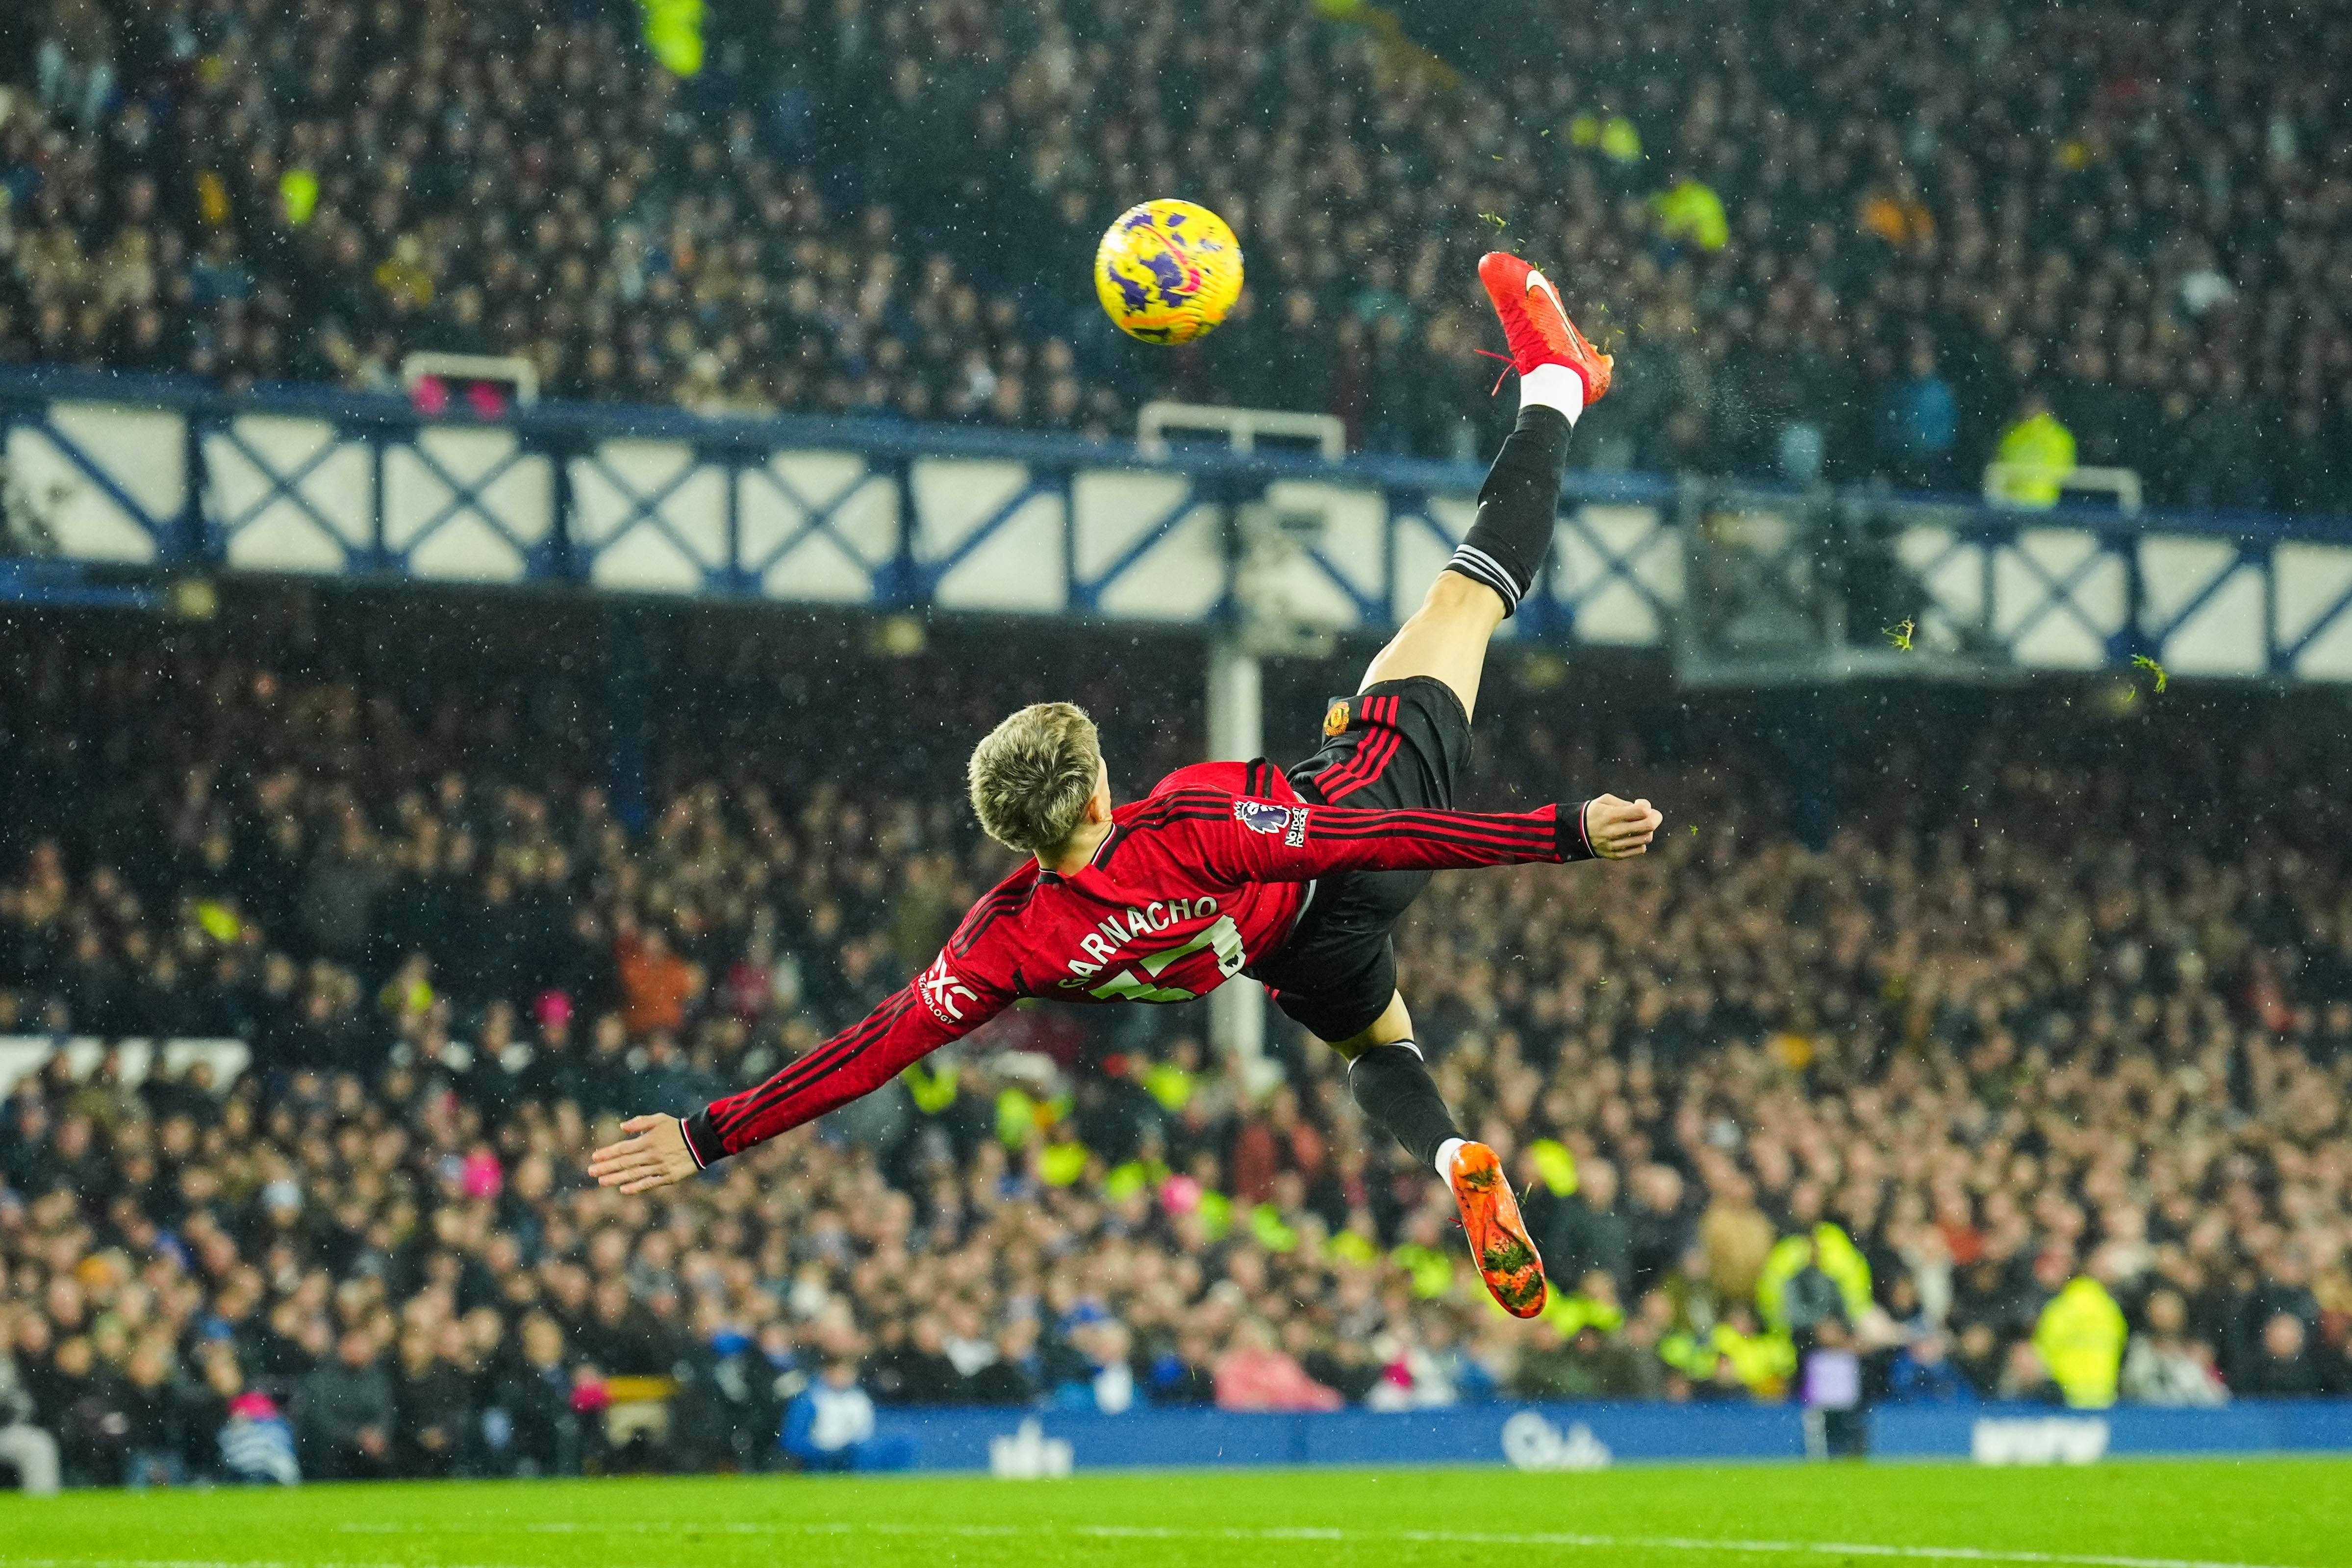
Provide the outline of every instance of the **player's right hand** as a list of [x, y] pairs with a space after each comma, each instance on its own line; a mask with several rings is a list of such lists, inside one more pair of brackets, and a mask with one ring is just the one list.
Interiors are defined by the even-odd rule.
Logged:
[[1623, 859], [1645, 852], [1664, 817], [1645, 798], [1629, 803], [1610, 794], [1588, 800], [1583, 808], [1586, 840], [1601, 859]]
[[633, 1135], [594, 1151], [587, 1170], [602, 1187], [619, 1187], [625, 1194], [634, 1194], [685, 1180], [698, 1168], [688, 1147], [680, 1121], [675, 1116], [640, 1116], [622, 1122], [622, 1131]]

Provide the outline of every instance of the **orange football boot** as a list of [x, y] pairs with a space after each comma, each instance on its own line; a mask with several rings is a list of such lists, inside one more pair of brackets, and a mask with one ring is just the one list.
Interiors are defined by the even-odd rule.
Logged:
[[1584, 384], [1587, 407], [1607, 395], [1613, 370], [1613, 356], [1597, 352], [1569, 318], [1556, 289], [1541, 272], [1516, 255], [1493, 251], [1480, 260], [1478, 272], [1506, 331], [1514, 366], [1522, 376], [1541, 364], [1560, 363], [1574, 371]]
[[1494, 1150], [1482, 1142], [1465, 1142], [1454, 1152], [1449, 1178], [1475, 1260], [1492, 1296], [1507, 1311], [1523, 1320], [1541, 1313], [1546, 1300], [1546, 1282], [1540, 1258], [1528, 1233], [1517, 1203]]

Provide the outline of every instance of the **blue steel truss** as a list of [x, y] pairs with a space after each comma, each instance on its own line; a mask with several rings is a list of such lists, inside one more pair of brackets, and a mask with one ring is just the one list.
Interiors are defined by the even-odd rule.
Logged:
[[[333, 538], [343, 531], [301, 489], [304, 481], [340, 455], [340, 442], [329, 440], [305, 459], [282, 469], [263, 456], [236, 429], [231, 419], [202, 426], [203, 432], [234, 448], [263, 479], [261, 496], [234, 511], [204, 507], [196, 518], [205, 556], [217, 560], [228, 542], [242, 533], [266, 513], [281, 504], [291, 506], [316, 527]], [[383, 561], [380, 506], [373, 513], [376, 526], [367, 565]]]
[[[1196, 476], [1175, 504], [1164, 510], [1102, 571], [1090, 578], [1081, 578], [1073, 569], [1070, 593], [1075, 609], [1087, 614], [1100, 613], [1104, 590], [1137, 565], [1154, 548], [1168, 539], [1179, 524], [1208, 498], [1201, 477]], [[1067, 495], [1074, 476], [1066, 475], [1064, 493]], [[1074, 541], [1070, 546], [1074, 569], [1076, 552]]]
[[474, 481], [460, 481], [422, 441], [404, 440], [394, 442], [450, 492], [450, 499], [417, 525], [399, 551], [390, 550], [384, 533], [383, 500], [383, 445], [375, 448], [377, 545], [382, 562], [407, 571], [411, 557], [429, 540], [459, 519], [470, 516], [478, 519], [527, 560], [526, 577], [555, 578], [562, 575], [554, 559], [553, 532], [539, 542], [514, 531], [483, 498], [491, 486], [523, 464], [542, 454], [530, 444], [520, 441]]
[[[0, 466], [5, 466], [17, 431], [36, 433], [86, 482], [95, 489], [129, 521], [148, 533], [154, 542], [158, 563], [180, 562], [200, 553], [189, 534], [193, 515], [185, 510], [158, 514], [128, 492], [114, 470], [61, 429], [53, 416], [54, 405], [65, 399], [17, 398], [7, 383], [0, 381]], [[193, 451], [183, 454], [193, 460]]]
[[[736, 594], [754, 593], [771, 569], [812, 541], [822, 540], [870, 574], [885, 571], [893, 562], [870, 559], [834, 524], [839, 512], [870, 480], [884, 476], [904, 500], [904, 465], [892, 465], [885, 475], [871, 468], [825, 502], [815, 502], [788, 479], [778, 475], [762, 459], [742, 468], [738, 485], [762, 484], [803, 514], [801, 522], [779, 542], [757, 552], [741, 543], [739, 515], [730, 515], [730, 544], [734, 565], [726, 586]], [[740, 488], [731, 490], [730, 512], [740, 514]]]
[[[0, 464], [16, 452], [79, 495], [74, 515], [145, 532], [163, 569], [221, 569], [230, 544], [266, 513], [305, 520], [343, 546], [345, 572], [430, 576], [418, 548], [465, 518], [511, 547], [520, 580], [793, 599], [803, 573], [848, 574], [805, 595], [894, 608], [1021, 609], [1076, 616], [1140, 616], [1137, 584], [1208, 620], [1234, 614], [1235, 513], [1280, 480], [1309, 481], [1376, 502], [1382, 531], [1371, 569], [1349, 573], [1330, 539], [1303, 539], [1290, 565], [1346, 627], [1378, 628], [1394, 620], [1405, 554], [1419, 565], [1457, 542], [1438, 503], [1463, 516], [1484, 475], [1475, 467], [1401, 459], [1185, 449], [1160, 456], [1059, 437], [798, 416], [709, 419], [677, 411], [546, 403], [487, 426], [465, 415], [431, 421], [401, 399], [283, 387], [233, 400], [186, 382], [67, 372], [0, 371]], [[2139, 655], [2189, 660], [2183, 673], [2352, 680], [2352, 519], [2163, 512], [2133, 517], [2083, 507], [2026, 512], [1992, 510], [1969, 498], [1800, 495], [1740, 487], [1736, 494], [1817, 521], [1861, 515], [1923, 542], [1909, 569], [1923, 583], [1969, 580], [1972, 589], [1941, 609], [2031, 665], [2030, 640], [2060, 634], [2115, 666]], [[1570, 473], [1559, 524], [1580, 565], [1544, 584], [1523, 606], [1518, 635], [1569, 643], [1660, 640], [1685, 610], [1659, 552], [1695, 548], [1693, 523], [1716, 494], [1705, 481]], [[395, 545], [386, 538], [385, 459], [397, 451], [441, 489]], [[235, 422], [256, 414], [314, 421], [332, 437], [296, 462], [275, 463]], [[468, 480], [434, 453], [433, 432], [495, 428], [514, 445]], [[87, 437], [111, 411], [175, 419], [176, 451]], [[369, 493], [323, 505], [308, 484], [339, 455], [362, 453]], [[543, 510], [520, 516], [491, 489], [521, 464], [544, 465]], [[1056, 545], [991, 550], [1043, 500], [1059, 511]], [[234, 452], [258, 479], [235, 505], [217, 499], [206, 468], [212, 452]], [[650, 444], [677, 468], [656, 484], [624, 472], [614, 444]], [[1223, 556], [1163, 551], [1203, 514], [1220, 520]], [[2150, 548], [2171, 541], [2226, 547], [2201, 567], [2150, 563]], [[581, 527], [576, 479], [592, 476], [612, 494], [600, 531]], [[1144, 484], [1108, 510], [1082, 504], [1080, 479]], [[2280, 551], [2294, 546], [2302, 580], [2293, 625], [2282, 608]], [[756, 543], [747, 540], [741, 510], [752, 500], [784, 521]], [[50, 530], [64, 558], [96, 556], [68, 522]], [[2034, 542], [2046, 536], [2080, 558], [2053, 569]], [[2258, 613], [2233, 588], [2249, 571], [2260, 586]], [[273, 562], [245, 550], [243, 569], [319, 569]], [[1602, 595], [1614, 595], [1620, 626], [1599, 626]], [[856, 533], [852, 502], [886, 522]], [[970, 500], [966, 474], [1000, 487], [1011, 483]], [[152, 497], [175, 481], [176, 501], [159, 507]], [[1603, 527], [1595, 508], [1626, 509]]]

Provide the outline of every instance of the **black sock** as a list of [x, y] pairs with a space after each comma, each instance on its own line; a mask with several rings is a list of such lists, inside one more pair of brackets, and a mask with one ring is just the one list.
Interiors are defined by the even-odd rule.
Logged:
[[1415, 1046], [1409, 1041], [1370, 1047], [1352, 1059], [1349, 1075], [1352, 1095], [1366, 1115], [1398, 1139], [1421, 1164], [1433, 1170], [1437, 1151], [1447, 1140], [1461, 1136]]
[[1552, 407], [1533, 405], [1522, 408], [1482, 488], [1475, 521], [1446, 567], [1494, 589], [1505, 601], [1506, 616], [1513, 614], [1539, 571], [1550, 549], [1556, 521], [1561, 477], [1572, 427], [1566, 416]]

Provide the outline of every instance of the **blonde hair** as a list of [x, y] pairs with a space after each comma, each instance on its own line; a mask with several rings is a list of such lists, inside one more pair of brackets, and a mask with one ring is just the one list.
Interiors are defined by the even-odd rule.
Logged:
[[1065, 701], [1030, 705], [1007, 718], [975, 747], [968, 766], [970, 798], [982, 826], [991, 837], [1015, 851], [1035, 854], [1052, 850], [1069, 841], [1078, 829], [1099, 778], [1100, 752], [1097, 728], [1083, 710]]

